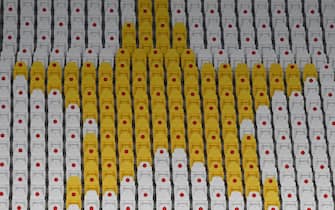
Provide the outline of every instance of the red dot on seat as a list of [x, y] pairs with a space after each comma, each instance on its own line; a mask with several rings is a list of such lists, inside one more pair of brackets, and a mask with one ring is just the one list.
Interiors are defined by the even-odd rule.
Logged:
[[304, 181], [305, 184], [308, 184], [309, 182], [308, 178], [307, 180], [306, 178]]
[[199, 177], [197, 180], [198, 183], [201, 183], [202, 181], [201, 177], [200, 179]]
[[107, 195], [108, 197], [112, 197], [112, 193], [110, 191]]
[[162, 210], [167, 210], [167, 208], [165, 207], [163, 207]]
[[256, 193], [252, 193], [252, 197], [255, 198], [257, 196]]
[[94, 210], [94, 207], [92, 206], [88, 209], [90, 210]]
[[180, 193], [179, 195], [180, 197], [184, 197], [184, 193]]
[[128, 178], [125, 179], [126, 182], [130, 182], [130, 179]]
[[40, 196], [40, 193], [39, 192], [35, 192], [35, 196], [38, 197]]
[[2, 192], [0, 192], [0, 196], [3, 196], [5, 194]]

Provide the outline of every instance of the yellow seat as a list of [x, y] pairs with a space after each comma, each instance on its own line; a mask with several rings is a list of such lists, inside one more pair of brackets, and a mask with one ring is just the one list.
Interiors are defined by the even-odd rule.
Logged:
[[204, 162], [204, 157], [203, 148], [196, 146], [197, 147], [192, 147], [192, 150], [191, 148], [189, 153], [190, 155], [189, 159], [190, 165], [191, 168], [195, 162], [205, 163]]
[[88, 119], [93, 119], [97, 120], [98, 118], [98, 116], [96, 104], [90, 103], [88, 103], [83, 106], [83, 119], [84, 121]]
[[252, 192], [261, 192], [260, 188], [260, 184], [259, 179], [258, 177], [250, 176], [247, 178], [245, 178], [245, 196], [247, 196]]
[[[145, 70], [146, 72], [147, 58], [146, 53], [144, 49], [136, 48], [138, 49], [135, 49], [132, 55], [132, 63], [134, 67], [133, 66], [133, 70], [138, 71], [138, 67], [139, 68], [141, 69], [139, 70]], [[143, 69], [143, 65], [145, 68]], [[135, 67], [136, 65], [136, 69]]]
[[209, 79], [213, 80], [214, 82], [215, 80], [215, 71], [214, 67], [212, 63], [204, 63], [202, 66], [201, 71], [201, 75], [202, 79], [208, 80]]
[[252, 77], [253, 79], [259, 77], [264, 78], [262, 79], [266, 79], [266, 70], [263, 64], [254, 64], [253, 68], [252, 69]]
[[174, 149], [179, 148], [187, 149], [186, 148], [186, 144], [184, 132], [185, 132], [184, 126], [182, 126], [178, 129], [174, 128], [173, 132], [172, 130], [170, 136], [171, 146], [171, 150], [174, 151]]
[[158, 26], [162, 23], [166, 23], [167, 25], [168, 26], [169, 26], [170, 18], [168, 6], [167, 8], [165, 7], [159, 7], [161, 8], [157, 8], [155, 9], [156, 17], [155, 15], [156, 26]]
[[77, 90], [72, 88], [68, 90], [67, 90], [65, 94], [65, 104], [67, 108], [70, 104], [75, 104], [79, 106], [80, 106], [80, 100], [78, 91], [75, 91]]
[[152, 24], [152, 12], [151, 8], [142, 6], [143, 7], [139, 8], [137, 12], [138, 16], [138, 21], [140, 25], [147, 23]]
[[280, 192], [278, 190], [278, 185], [277, 181], [275, 177], [267, 177], [264, 182], [263, 185], [263, 189], [264, 195], [265, 195], [270, 192], [271, 192], [271, 191], [276, 193]]
[[129, 64], [124, 62], [120, 62], [120, 63], [115, 64], [115, 77], [116, 81], [117, 81], [119, 77], [125, 77], [129, 79], [130, 77], [130, 71]]
[[120, 48], [117, 52], [115, 56], [115, 63], [118, 64], [124, 63], [128, 65], [130, 64], [130, 53], [128, 49]]
[[114, 192], [116, 197], [118, 192], [117, 177], [116, 177], [109, 175], [108, 176], [102, 177], [102, 189], [103, 193], [110, 192]]
[[207, 150], [207, 159], [208, 167], [211, 167], [216, 168], [220, 166], [218, 165], [222, 166], [223, 162], [222, 161], [221, 149], [222, 148], [218, 147], [215, 149]]
[[261, 91], [265, 93], [267, 92], [267, 88], [266, 77], [265, 79], [261, 77], [254, 77], [253, 80], [252, 86], [253, 90], [252, 88], [253, 95], [257, 94], [260, 90]]
[[136, 37], [134, 37], [131, 35], [126, 35], [128, 36], [124, 36], [122, 42], [122, 48], [126, 49], [130, 52], [128, 53], [132, 53], [136, 48]]
[[[59, 63], [60, 62], [53, 61], [51, 63], [50, 61], [47, 71], [48, 75], [56, 75], [60, 78], [62, 78], [62, 69]], [[74, 64], [70, 64], [72, 63], [70, 61], [65, 67], [65, 69], [67, 65], [71, 65], [70, 66]]]
[[304, 66], [303, 75], [303, 80], [306, 81], [306, 79], [310, 77], [311, 78], [318, 78], [318, 73], [315, 65], [313, 64], [307, 64]]
[[248, 64], [242, 63], [238, 63], [240, 64], [237, 64], [235, 71], [235, 78], [239, 78], [243, 77], [246, 78], [246, 79], [248, 82], [250, 78], [249, 75], [249, 69], [247, 65]]
[[157, 9], [159, 8], [163, 8], [167, 9], [169, 8], [169, 4], [168, 0], [156, 0], [155, 3], [155, 11], [159, 10]]
[[[191, 67], [188, 65], [192, 64], [192, 68], [197, 66], [195, 66], [196, 61], [195, 54], [192, 49], [187, 49], [183, 50], [183, 51], [181, 55], [181, 66], [184, 70], [186, 67], [186, 66]], [[177, 52], [180, 54], [178, 51]]]
[[264, 195], [264, 210], [269, 210], [270, 207], [277, 207], [277, 209], [280, 209], [280, 200], [278, 194], [278, 193], [273, 192], [269, 192], [265, 194]]
[[159, 132], [154, 132], [153, 137], [153, 143], [154, 151], [156, 151], [161, 148], [168, 148], [168, 140], [167, 133]]
[[102, 175], [103, 177], [109, 175], [117, 176], [116, 175], [116, 154], [115, 150], [111, 147], [106, 147], [101, 149], [102, 152], [101, 153], [102, 171]]
[[257, 110], [259, 106], [263, 105], [268, 106], [269, 106], [269, 99], [266, 93], [267, 92], [259, 91], [256, 95], [255, 93], [254, 100], [255, 106], [255, 110]]
[[119, 168], [119, 179], [123, 179], [126, 176], [134, 177], [134, 163], [132, 159], [128, 161], [120, 161]]
[[100, 148], [102, 149], [106, 147], [110, 147], [114, 149], [115, 151], [115, 133], [110, 132], [112, 131], [107, 130], [102, 134], [100, 136], [101, 140], [100, 138], [101, 143]]
[[28, 79], [28, 68], [25, 62], [22, 61], [16, 62], [13, 70], [13, 77], [15, 80], [16, 76], [20, 75], [24, 76], [27, 81]]
[[242, 174], [239, 162], [229, 162], [227, 166], [226, 164], [226, 175], [227, 179], [236, 178], [241, 180], [242, 178]]
[[219, 79], [219, 90], [220, 96], [226, 92], [226, 91], [233, 92], [234, 87], [231, 79], [227, 77], [223, 77]]
[[231, 104], [224, 104], [226, 105], [222, 106], [221, 111], [221, 116], [222, 120], [227, 119], [232, 119], [234, 123], [235, 121], [236, 123], [236, 113], [235, 106]]
[[90, 147], [91, 149], [91, 147], [96, 148], [98, 147], [98, 144], [96, 135], [93, 133], [89, 133], [85, 134], [83, 142], [84, 144], [84, 150], [85, 150]]
[[272, 63], [274, 64], [271, 64], [269, 71], [270, 71], [269, 74], [270, 81], [274, 78], [283, 78], [283, 71], [281, 65], [277, 63]]
[[[100, 96], [100, 105], [109, 104], [114, 104], [114, 96], [112, 91], [111, 90], [107, 90], [105, 89], [101, 92], [99, 92]], [[113, 109], [113, 107], [108, 107], [111, 108]]]
[[110, 62], [101, 62], [98, 69], [99, 78], [100, 78], [106, 75], [107, 76], [113, 77], [113, 70]]
[[223, 138], [224, 142], [224, 150], [225, 154], [228, 153], [229, 153], [230, 149], [236, 149], [236, 151], [239, 147], [239, 145], [237, 137], [234, 135], [230, 135], [232, 134], [228, 135], [227, 135]]
[[218, 71], [219, 83], [221, 79], [226, 78], [232, 80], [233, 76], [232, 73], [232, 69], [230, 65], [231, 64], [227, 64], [225, 62], [224, 64], [220, 64]]
[[85, 92], [89, 90], [93, 92], [90, 93], [93, 95], [95, 95], [96, 91], [96, 82], [93, 77], [86, 75], [88, 76], [82, 77], [81, 86], [82, 93], [83, 92]]
[[151, 10], [152, 6], [152, 2], [148, 0], [140, 0], [137, 2], [137, 6], [140, 10], [140, 8], [150, 8]]
[[148, 57], [149, 64], [150, 68], [152, 68], [154, 64], [164, 65], [163, 64], [163, 55], [160, 49], [152, 49], [149, 54]]
[[220, 96], [220, 103], [222, 108], [225, 105], [230, 105], [234, 106], [235, 104], [235, 100], [233, 92], [229, 90], [225, 90]]
[[252, 98], [249, 92], [245, 91], [241, 91], [238, 95], [237, 100], [238, 98], [238, 108], [240, 109], [244, 106], [251, 106], [252, 104]]
[[128, 22], [124, 24], [122, 28], [122, 37], [130, 36], [134, 38], [136, 38], [136, 28], [134, 23]]
[[298, 78], [293, 77], [286, 81], [287, 87], [287, 96], [291, 96], [292, 92], [297, 91], [295, 92], [300, 92], [302, 91], [301, 82], [300, 84], [300, 79]]
[[243, 155], [242, 153], [243, 159], [243, 166], [244, 168], [253, 167], [259, 167], [257, 166], [258, 164], [258, 157], [256, 151], [257, 150], [246, 149], [248, 150], [243, 151]]
[[78, 91], [79, 90], [79, 86], [78, 81], [76, 77], [70, 75], [70, 76], [65, 78], [64, 81], [64, 92], [67, 93], [69, 89], [73, 89]]
[[149, 147], [144, 147], [138, 148], [138, 147], [136, 148], [137, 154], [136, 158], [137, 164], [138, 165], [139, 165], [144, 162], [147, 162], [151, 164], [152, 160], [151, 155], [151, 148]]
[[185, 25], [183, 24], [185, 23], [175, 23], [173, 30], [173, 48], [175, 48], [179, 54], [181, 54], [187, 46], [187, 30]]
[[243, 193], [243, 188], [241, 179], [238, 177], [231, 177], [228, 181], [227, 188], [228, 186], [228, 196], [230, 196], [232, 192], [239, 192]]
[[85, 186], [85, 193], [89, 191], [96, 191], [99, 196], [100, 192], [100, 188], [99, 177], [97, 176], [88, 176], [86, 177], [85, 178], [85, 182], [84, 180]]
[[156, 48], [161, 50], [162, 53], [166, 53], [167, 51], [170, 47], [170, 41], [168, 36], [158, 36], [156, 39]]
[[257, 147], [256, 147], [257, 145], [255, 137], [252, 135], [247, 134], [242, 137], [242, 153], [246, 153], [244, 152], [248, 149], [252, 149], [250, 150], [256, 151]]
[[48, 79], [47, 88], [48, 93], [49, 93], [53, 90], [57, 90], [60, 91], [61, 94], [62, 90], [62, 84], [61, 77], [59, 77], [56, 75], [48, 75]]
[[248, 77], [241, 76], [235, 79], [235, 86], [236, 94], [238, 97], [240, 93], [244, 91], [248, 92], [249, 94], [250, 92], [250, 84], [248, 79], [246, 78]]
[[143, 49], [145, 52], [146, 53], [150, 52], [150, 51], [153, 47], [152, 30], [152, 24], [147, 22], [142, 24], [141, 24], [139, 28], [139, 48]]
[[234, 119], [226, 118], [227, 119], [222, 119], [222, 130], [224, 135], [233, 134], [233, 135], [238, 133], [237, 132], [236, 121]]
[[223, 167], [221, 165], [217, 164], [217, 165], [214, 166], [216, 167], [212, 166], [208, 166], [208, 179], [210, 182], [213, 178], [214, 177], [221, 177], [222, 179], [224, 178], [224, 174]]
[[44, 68], [43, 70], [42, 68], [43, 72], [42, 74], [37, 68], [35, 69], [31, 69], [30, 82], [30, 91], [31, 93], [35, 90], [37, 89], [42, 91], [43, 93], [45, 90], [45, 85], [44, 72]]
[[101, 123], [100, 130], [101, 135], [104, 135], [109, 133], [110, 134], [114, 135], [115, 133], [114, 118], [108, 117], [109, 118], [105, 117], [101, 119]]
[[98, 83], [99, 87], [98, 87], [99, 89], [99, 94], [100, 94], [106, 90], [108, 92], [113, 92], [113, 81], [112, 77], [108, 76], [105, 76], [99, 79], [99, 85]]
[[98, 164], [98, 158], [99, 160], [98, 154], [98, 150], [97, 148], [89, 147], [91, 148], [86, 148], [88, 149], [84, 151], [84, 161], [86, 166], [86, 162], [95, 162], [93, 163]]
[[77, 205], [81, 210], [82, 205], [81, 194], [82, 190], [80, 177], [76, 176], [70, 176], [67, 180], [66, 193], [67, 191], [66, 198], [66, 208], [67, 208], [71, 205]]
[[254, 117], [252, 106], [253, 105], [244, 105], [238, 108], [240, 109], [238, 110], [239, 114], [239, 121], [240, 123], [244, 120], [246, 119], [251, 120], [253, 121]]
[[178, 53], [175, 49], [168, 49], [166, 53], [165, 54], [164, 58], [165, 68], [167, 68], [167, 70], [172, 63], [174, 65], [172, 66], [178, 65], [179, 67], [180, 57]]
[[284, 91], [285, 88], [283, 79], [281, 78], [283, 77], [273, 77], [270, 81], [270, 93], [271, 97], [272, 97], [275, 91]]

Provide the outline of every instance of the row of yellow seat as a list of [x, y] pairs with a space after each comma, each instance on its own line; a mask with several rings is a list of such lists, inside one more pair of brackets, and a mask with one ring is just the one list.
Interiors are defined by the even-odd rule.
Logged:
[[186, 49], [182, 52], [181, 59], [182, 66], [184, 77], [184, 90], [186, 110], [187, 129], [188, 141], [189, 159], [190, 167], [192, 167], [195, 162], [200, 162], [205, 165], [204, 140], [203, 139], [202, 119], [201, 106], [200, 96], [199, 79], [199, 71], [196, 65], [196, 60], [194, 52], [190, 49]]
[[227, 193], [228, 198], [234, 190], [243, 194], [242, 177], [242, 173], [240, 165], [240, 159], [238, 135], [237, 124], [237, 114], [235, 108], [235, 102], [233, 80], [233, 75], [232, 70], [229, 64], [221, 64], [218, 74], [218, 78], [219, 92], [221, 111], [222, 131], [222, 135], [224, 143], [225, 169], [226, 168]]
[[152, 165], [151, 150], [150, 127], [149, 106], [147, 91], [147, 63], [146, 54], [144, 49], [135, 49], [132, 60], [133, 69], [132, 70], [132, 89], [134, 109], [135, 130], [136, 144], [136, 158], [138, 167], [143, 161]]
[[[258, 99], [253, 100], [251, 95], [250, 80], [250, 75], [248, 66], [245, 64], [238, 64], [235, 70], [235, 83], [241, 85], [238, 91], [239, 85], [236, 85], [236, 95], [238, 103], [239, 119], [240, 124], [245, 120], [252, 120], [253, 122], [254, 116], [253, 106], [255, 103], [255, 110], [257, 105], [263, 105], [263, 103], [268, 104], [267, 95], [267, 85], [266, 80], [265, 69], [260, 65], [256, 65], [252, 70], [252, 81], [262, 81], [259, 83], [253, 82], [252, 92]], [[255, 137], [251, 134], [247, 134], [240, 137], [242, 145], [242, 165], [244, 178], [245, 196], [249, 196], [250, 193], [256, 193], [260, 194], [261, 191], [260, 186], [260, 180], [258, 160], [257, 147]], [[263, 93], [263, 95], [259, 95], [259, 93]], [[242, 111], [244, 115], [240, 115]]]
[[[152, 1], [146, 0], [141, 0], [137, 2], [138, 18], [137, 16], [138, 24], [138, 32], [139, 48], [144, 49], [147, 54], [155, 47], [165, 54], [167, 50], [171, 48], [170, 39], [170, 26], [169, 3], [167, 0], [159, 0], [154, 2], [155, 17], [154, 18], [156, 27], [154, 33], [152, 30], [153, 21], [152, 8]], [[136, 28], [135, 23], [128, 22], [123, 25], [122, 30], [122, 48], [128, 49], [131, 54], [136, 48]], [[186, 26], [182, 23], [176, 23], [173, 27], [173, 48], [177, 50], [180, 54], [187, 46], [187, 31]], [[155, 44], [154, 42], [153, 35], [155, 33]]]
[[113, 71], [112, 67], [110, 63], [100, 63], [98, 70], [98, 82], [99, 88], [98, 92], [99, 96], [100, 116], [100, 142], [101, 162], [102, 172], [101, 170], [102, 188], [102, 194], [111, 193], [118, 193], [117, 177], [117, 161], [115, 143], [115, 120], [114, 99], [113, 76]]
[[212, 63], [205, 63], [201, 68], [201, 84], [202, 100], [204, 115], [204, 119], [207, 154], [207, 163], [209, 182], [214, 177], [219, 177], [224, 178], [224, 172], [222, 164], [223, 160], [221, 150], [221, 142], [220, 133], [219, 120], [218, 97], [216, 93], [216, 72]]
[[163, 52], [159, 49], [153, 49], [148, 56], [149, 75], [150, 86], [151, 108], [152, 125], [153, 141], [154, 153], [159, 149], [163, 148], [168, 150], [169, 146], [168, 135], [167, 120], [166, 103], [165, 90], [166, 92], [164, 81], [165, 79], [163, 65]]
[[[82, 160], [84, 172], [83, 176], [84, 182], [84, 195], [89, 191], [95, 191], [98, 195], [100, 194], [99, 171], [99, 151], [98, 144], [97, 133], [83, 133], [83, 158]], [[92, 124], [93, 122], [98, 123], [98, 115], [96, 87], [96, 69], [93, 63], [89, 62], [84, 62], [80, 70], [81, 78], [81, 86], [80, 90], [81, 94], [82, 110], [82, 119], [83, 123], [87, 123]], [[78, 72], [78, 69], [74, 67], [74, 63], [73, 66], [68, 69], [65, 69], [66, 73], [68, 70], [73, 73]]]
[[123, 180], [125, 176], [128, 176], [134, 178], [135, 173], [134, 170], [134, 164], [133, 141], [133, 128], [132, 124], [133, 120], [132, 109], [131, 93], [130, 84], [130, 57], [129, 52], [125, 49], [120, 49], [116, 54], [115, 61], [116, 59], [115, 68], [115, 86], [116, 100], [117, 118], [118, 140], [119, 162], [119, 179]]
[[[186, 150], [186, 144], [185, 133], [186, 131], [184, 123], [184, 116], [185, 116], [183, 107], [184, 101], [182, 94], [182, 88], [181, 83], [182, 79], [181, 70], [179, 66], [179, 56], [176, 50], [169, 49], [168, 52], [171, 56], [172, 53], [176, 58], [173, 63], [172, 59], [169, 64], [170, 65], [166, 65], [166, 70], [167, 90], [169, 113], [170, 131], [171, 153], [177, 148], [181, 148]], [[190, 160], [190, 165], [192, 165], [192, 160]]]

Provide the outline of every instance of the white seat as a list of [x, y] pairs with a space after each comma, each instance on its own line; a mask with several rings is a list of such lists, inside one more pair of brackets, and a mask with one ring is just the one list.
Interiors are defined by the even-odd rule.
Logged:
[[246, 208], [245, 207], [244, 198], [243, 200], [243, 195], [239, 192], [233, 191], [230, 196], [228, 200], [229, 204], [229, 210], [242, 209]]
[[84, 200], [84, 209], [87, 210], [98, 210], [100, 207], [99, 202], [100, 204], [99, 197], [96, 191], [90, 190], [85, 193]]

